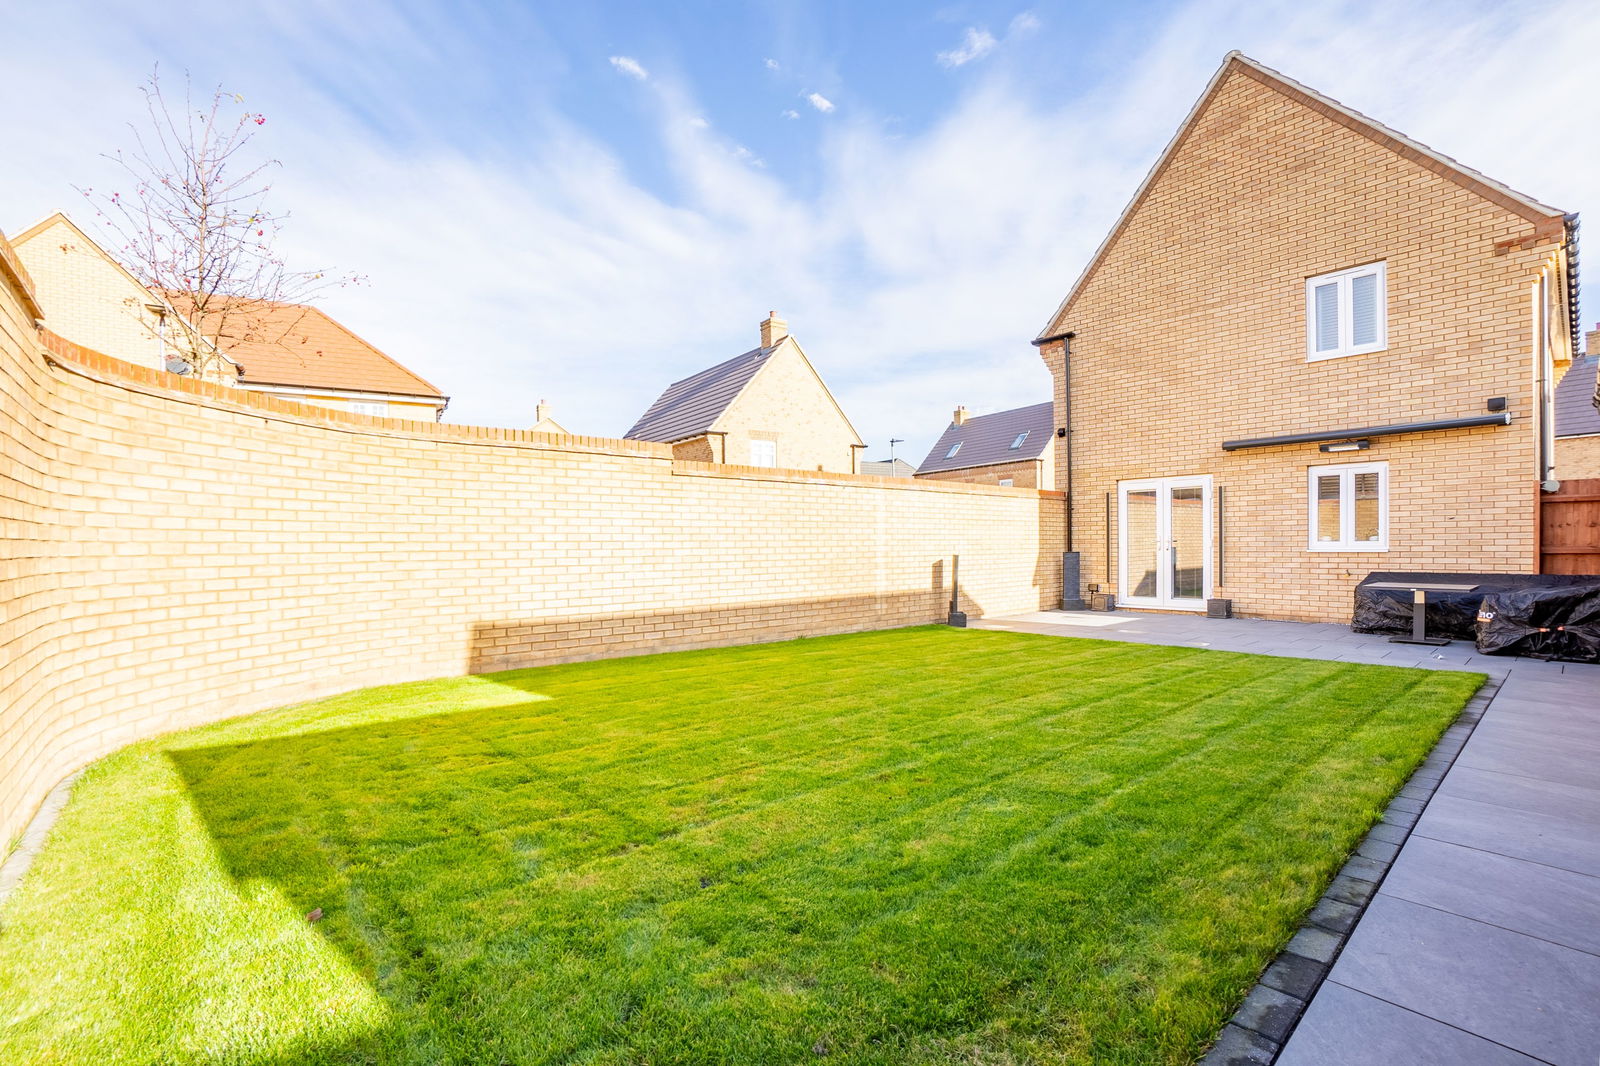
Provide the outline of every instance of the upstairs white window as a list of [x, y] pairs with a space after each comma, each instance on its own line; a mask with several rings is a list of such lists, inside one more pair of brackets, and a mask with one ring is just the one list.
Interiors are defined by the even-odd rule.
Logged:
[[384, 401], [352, 401], [347, 408], [352, 413], [376, 417], [387, 417], [389, 413], [389, 404]]
[[777, 466], [776, 447], [776, 442], [768, 440], [751, 440], [750, 445], [750, 466], [772, 468]]
[[1013, 487], [1014, 483], [1014, 479], [1010, 478], [1003, 478], [998, 481], [999, 486], [1004, 487]]
[[1025, 430], [1017, 435], [1010, 446], [1013, 450], [1020, 448], [1029, 435], [1029, 431]]
[[1310, 361], [1382, 350], [1387, 346], [1386, 265], [1381, 262], [1308, 279], [1306, 283], [1307, 356]]
[[958, 441], [954, 444], [953, 444], [947, 452], [945, 458], [948, 459], [952, 458], [957, 454], [961, 447], [963, 442]]
[[1309, 551], [1386, 551], [1388, 547], [1388, 494], [1387, 462], [1317, 466], [1309, 468]]

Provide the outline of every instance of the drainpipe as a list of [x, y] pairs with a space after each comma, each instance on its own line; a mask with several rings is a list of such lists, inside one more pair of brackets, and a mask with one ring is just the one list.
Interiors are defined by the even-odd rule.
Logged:
[[1075, 337], [1075, 331], [1067, 331], [1038, 339], [1032, 342], [1037, 348], [1061, 340], [1063, 348], [1063, 367], [1062, 378], [1065, 412], [1064, 425], [1057, 428], [1057, 435], [1065, 439], [1065, 528], [1066, 550], [1063, 555], [1063, 578], [1061, 608], [1065, 610], [1084, 610], [1086, 606], [1081, 598], [1081, 560], [1074, 548], [1074, 493], [1073, 426], [1070, 341]]

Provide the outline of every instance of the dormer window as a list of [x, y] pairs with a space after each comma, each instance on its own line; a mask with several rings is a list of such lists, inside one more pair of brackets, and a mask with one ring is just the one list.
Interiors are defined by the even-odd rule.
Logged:
[[1016, 436], [1010, 446], [1010, 449], [1014, 450], [1020, 448], [1029, 435], [1030, 431], [1024, 430]]
[[950, 447], [946, 454], [945, 458], [948, 459], [952, 458], [957, 454], [961, 447], [963, 442], [959, 441]]
[[1383, 350], [1387, 345], [1386, 286], [1386, 264], [1382, 262], [1310, 278], [1306, 281], [1307, 359], [1311, 361]]

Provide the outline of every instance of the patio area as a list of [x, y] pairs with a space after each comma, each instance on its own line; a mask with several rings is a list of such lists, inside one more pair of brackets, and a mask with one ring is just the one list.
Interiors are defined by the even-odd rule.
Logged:
[[1100, 613], [1051, 611], [977, 621], [974, 627], [1310, 658], [1486, 673], [1492, 678], [1476, 724], [1460, 727], [1458, 753], [1448, 733], [1340, 878], [1368, 878], [1364, 908], [1341, 949], [1335, 936], [1308, 926], [1288, 948], [1327, 955], [1333, 964], [1297, 1025], [1271, 969], [1207, 1062], [1323, 1066], [1567, 1063], [1592, 1066], [1600, 1052], [1600, 831], [1600, 666], [1481, 655], [1462, 641], [1438, 648], [1390, 643], [1386, 637], [1352, 633], [1347, 626], [1128, 612]]

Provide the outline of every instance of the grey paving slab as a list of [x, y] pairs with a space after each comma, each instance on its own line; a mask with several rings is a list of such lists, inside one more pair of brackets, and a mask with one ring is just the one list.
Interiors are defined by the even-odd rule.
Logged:
[[1458, 764], [1439, 786], [1438, 795], [1477, 801], [1540, 814], [1579, 818], [1587, 821], [1600, 822], [1600, 788], [1541, 780], [1525, 776], [1475, 768]]
[[1331, 981], [1324, 983], [1277, 1060], [1277, 1066], [1491, 1066], [1537, 1066], [1540, 1061], [1461, 1030]]
[[[1586, 727], [1582, 723], [1564, 722], [1558, 719], [1547, 721], [1527, 716], [1515, 720], [1501, 715], [1497, 707], [1495, 714], [1484, 721], [1474, 735], [1475, 744], [1525, 749], [1538, 754], [1586, 754], [1592, 756], [1600, 752], [1600, 728]], [[1596, 780], [1600, 783], [1600, 771], [1596, 771]], [[1559, 729], [1564, 724], [1568, 729]]]
[[1440, 840], [1593, 876], [1600, 876], [1600, 824], [1593, 820], [1534, 812], [1447, 795], [1436, 795], [1414, 829], [1412, 836]]
[[1591, 755], [1581, 752], [1544, 750], [1510, 742], [1501, 741], [1480, 745], [1469, 743], [1456, 764], [1522, 776], [1583, 786], [1600, 785], [1600, 762]]
[[1558, 1066], [1594, 1066], [1600, 1051], [1600, 957], [1379, 893], [1367, 910], [1330, 974], [1330, 980]]
[[1600, 956], [1600, 877], [1589, 876], [1428, 838], [1417, 838], [1407, 845], [1383, 881], [1382, 893], [1581, 950]]

